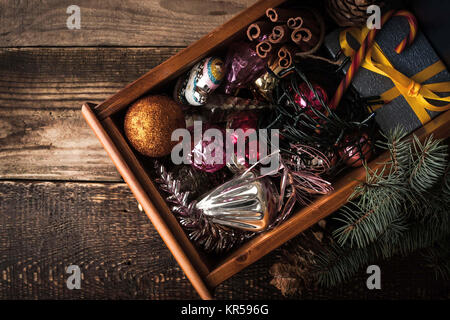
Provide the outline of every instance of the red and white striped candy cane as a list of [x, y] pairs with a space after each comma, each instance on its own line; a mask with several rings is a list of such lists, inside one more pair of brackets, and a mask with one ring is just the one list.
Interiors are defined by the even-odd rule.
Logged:
[[[344, 93], [353, 79], [356, 72], [359, 68], [369, 49], [373, 46], [375, 37], [379, 29], [371, 29], [368, 33], [359, 49], [352, 57], [352, 62], [348, 70], [346, 75], [339, 85], [331, 102], [331, 108], [337, 107]], [[405, 10], [395, 11], [392, 10], [383, 15], [380, 23], [381, 27], [393, 16], [400, 16], [405, 17], [408, 21], [410, 29], [408, 34], [398, 45], [394, 50], [399, 54], [409, 45], [411, 45], [414, 40], [417, 33], [417, 21], [414, 15], [410, 12]]]

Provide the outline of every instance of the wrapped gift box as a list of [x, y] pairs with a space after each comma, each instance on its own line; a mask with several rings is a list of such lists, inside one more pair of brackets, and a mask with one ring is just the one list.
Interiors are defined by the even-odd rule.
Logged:
[[[420, 27], [415, 39], [411, 46], [407, 47], [401, 54], [397, 54], [394, 49], [407, 35], [409, 31], [409, 26], [407, 20], [402, 17], [392, 17], [377, 33], [375, 40], [386, 57], [396, 70], [410, 78], [441, 60], [439, 58], [422, 32], [420, 32]], [[382, 130], [386, 132], [400, 124], [409, 133], [420, 127], [431, 119], [437, 116], [440, 112], [425, 110], [427, 116], [421, 121], [414, 110], [415, 106], [408, 103], [404, 96], [400, 95], [394, 99], [381, 107], [376, 109], [376, 120]], [[361, 97], [369, 97], [378, 96], [394, 87], [392, 80], [382, 75], [361, 67], [355, 75], [351, 84], [359, 93]], [[340, 41], [339, 37], [343, 29], [338, 29], [327, 35], [325, 39], [325, 46], [333, 57], [336, 58], [341, 49]], [[445, 68], [442, 71], [422, 82], [422, 85], [450, 81], [450, 74]], [[357, 40], [347, 33], [347, 40], [349, 45], [355, 50], [359, 49], [359, 44]], [[431, 101], [432, 104], [437, 106], [447, 104], [440, 101]], [[350, 64], [349, 62], [343, 69], [346, 73]], [[440, 96], [446, 96], [450, 92], [437, 94]]]

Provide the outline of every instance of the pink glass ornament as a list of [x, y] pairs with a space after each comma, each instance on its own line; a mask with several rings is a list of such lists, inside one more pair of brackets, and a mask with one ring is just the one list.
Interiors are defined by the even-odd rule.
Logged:
[[[191, 135], [193, 139], [192, 145], [191, 159], [191, 163], [194, 168], [207, 172], [215, 172], [221, 169], [226, 165], [225, 140], [225, 130], [217, 126], [203, 125], [202, 130], [202, 138], [198, 141], [194, 141], [195, 136], [193, 132], [193, 127], [189, 128]], [[220, 131], [222, 139], [217, 139], [213, 135], [210, 139], [206, 137], [207, 131], [209, 129], [216, 129]], [[222, 155], [219, 159], [215, 159], [218, 151], [222, 152]]]
[[247, 87], [267, 71], [265, 70], [266, 61], [258, 56], [254, 48], [255, 44], [253, 43], [244, 42], [240, 41], [235, 43], [230, 46], [227, 55], [224, 68], [227, 72], [224, 89], [226, 94], [235, 94], [238, 89]]

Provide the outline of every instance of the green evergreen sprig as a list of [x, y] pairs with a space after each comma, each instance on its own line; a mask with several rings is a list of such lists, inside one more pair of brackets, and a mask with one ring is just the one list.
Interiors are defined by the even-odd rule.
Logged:
[[414, 135], [414, 143], [410, 143], [415, 152], [411, 152], [411, 170], [409, 174], [408, 182], [411, 189], [419, 194], [425, 192], [438, 182], [444, 174], [446, 169], [448, 160], [447, 157], [447, 146], [442, 144], [440, 140], [435, 140], [432, 135], [427, 138], [423, 144], [421, 144], [418, 138]]
[[404, 135], [401, 129], [397, 129], [387, 136], [387, 141], [384, 145], [390, 151], [390, 161], [384, 165], [381, 169], [373, 171], [366, 166], [366, 181], [356, 188], [350, 199], [357, 198], [342, 208], [336, 219], [342, 225], [335, 230], [334, 234], [339, 245], [344, 246], [363, 248], [375, 241], [390, 225], [402, 220], [406, 212], [415, 212], [423, 208], [423, 204], [427, 202], [423, 197], [444, 175], [448, 162], [447, 146], [430, 136], [423, 143], [415, 136], [410, 140], [402, 139]]
[[[405, 139], [403, 130], [397, 128], [385, 136], [385, 140], [376, 144], [389, 151], [390, 158], [379, 170], [372, 170], [366, 166], [366, 180], [357, 186], [351, 196], [347, 205], [334, 214], [333, 220], [339, 224], [331, 230], [327, 230], [328, 237], [322, 241], [322, 248], [309, 251], [307, 260], [302, 267], [302, 278], [298, 279], [298, 272], [293, 271], [297, 266], [288, 261], [283, 263], [286, 273], [284, 277], [290, 277], [290, 292], [297, 292], [302, 290], [291, 287], [315, 283], [327, 287], [336, 285], [349, 279], [359, 270], [371, 264], [397, 256], [406, 256], [414, 252], [422, 253], [428, 267], [432, 268], [438, 278], [450, 279], [450, 182], [449, 147], [442, 141], [430, 136], [422, 142], [415, 136], [411, 139]], [[292, 249], [292, 261], [306, 261], [303, 254]], [[306, 281], [304, 269], [308, 271], [311, 279]]]
[[[337, 213], [335, 219], [341, 225], [332, 232], [336, 242], [325, 250], [317, 254], [315, 273], [319, 283], [326, 286], [333, 286], [348, 279], [361, 268], [381, 259], [388, 259], [396, 255], [405, 256], [415, 251], [435, 246], [435, 248], [427, 250], [429, 260], [434, 262], [438, 275], [450, 275], [449, 255], [445, 250], [437, 249], [436, 245], [450, 236], [450, 182], [448, 148], [443, 142], [430, 136], [423, 143], [415, 136], [409, 140], [405, 139], [402, 130], [396, 129], [387, 135], [385, 141], [377, 144], [390, 151], [390, 159], [381, 169], [373, 171], [366, 167], [366, 181], [355, 188], [350, 202]], [[441, 267], [436, 267], [438, 261]]]
[[427, 262], [427, 266], [431, 268], [434, 272], [437, 279], [450, 280], [450, 236], [443, 241], [443, 242], [439, 244], [434, 247], [428, 249], [424, 252], [424, 256]]

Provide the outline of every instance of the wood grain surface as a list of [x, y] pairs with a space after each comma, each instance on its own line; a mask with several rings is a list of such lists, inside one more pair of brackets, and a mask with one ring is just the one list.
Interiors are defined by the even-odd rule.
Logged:
[[6, 48], [0, 49], [0, 107], [22, 107], [39, 109], [56, 108], [66, 108], [80, 109], [82, 103], [88, 100], [94, 103], [99, 103], [125, 86], [178, 52], [182, 48], [100, 48]]
[[[125, 183], [44, 182], [36, 181], [1, 181], [0, 186], [0, 299], [198, 299], [197, 294], [175, 261], [144, 213], [139, 210], [138, 205]], [[448, 298], [450, 286], [438, 282], [419, 265], [412, 269], [408, 261], [399, 260], [382, 266], [383, 274], [383, 290], [367, 290], [365, 283], [367, 276], [363, 270], [347, 284], [329, 289], [310, 289], [292, 298], [316, 299], [411, 298]], [[281, 252], [276, 250], [220, 285], [216, 290], [216, 298], [221, 299], [281, 299], [285, 298], [270, 283], [271, 277], [268, 270]], [[82, 275], [81, 290], [69, 290], [66, 285], [67, 277], [66, 268], [70, 265], [79, 265]]]
[[[0, 187], [1, 207], [0, 224], [2, 228], [0, 241], [3, 245], [0, 251], [0, 268], [1, 272], [0, 299], [16, 295], [16, 298], [149, 298], [153, 299], [175, 297], [180, 294], [193, 298], [196, 294], [144, 214], [139, 211], [137, 203], [125, 183], [98, 184], [94, 183], [15, 182], [1, 182]], [[82, 272], [82, 290], [67, 290], [65, 268], [72, 264], [79, 265]]]
[[[0, 299], [198, 299], [197, 294], [143, 212], [139, 211], [138, 204], [98, 141], [81, 116], [80, 107], [84, 101], [99, 103], [191, 43], [229, 19], [257, 0], [132, 0], [76, 1], [81, 8], [81, 30], [68, 30], [66, 26], [66, 9], [73, 1], [48, 0], [44, 1], [25, 0], [17, 1], [0, 0]], [[310, 289], [293, 298], [321, 299], [338, 298], [344, 299], [385, 298], [397, 299], [418, 298], [449, 298], [449, 285], [432, 279], [415, 260], [402, 260], [384, 265], [383, 291], [367, 291], [365, 284], [366, 275], [363, 271], [345, 285], [330, 289]], [[277, 260], [280, 250], [275, 251], [226, 281], [215, 290], [218, 299], [284, 299], [270, 283], [269, 267]], [[66, 266], [78, 264], [82, 272], [81, 290], [69, 290], [66, 286]]]
[[[126, 1], [118, 0], [104, 0], [100, 1], [84, 0], [73, 1], [63, 0], [51, 0], [41, 1], [29, 0], [13, 1], [1, 0], [0, 5], [0, 47], [35, 46], [187, 46], [231, 18], [235, 14], [253, 4], [256, 0], [133, 0]], [[67, 28], [66, 22], [70, 14], [66, 13], [67, 7], [73, 4], [79, 5], [81, 13], [81, 29], [72, 31]]]
[[0, 179], [21, 179], [103, 181], [122, 181], [117, 171], [97, 139], [81, 116], [80, 108], [83, 101], [100, 102], [177, 52], [180, 48], [5, 48], [0, 50]]
[[0, 178], [5, 179], [72, 180], [93, 181], [122, 181], [120, 176], [104, 150], [82, 117], [79, 110], [69, 109], [41, 109], [11, 108], [0, 108]]

